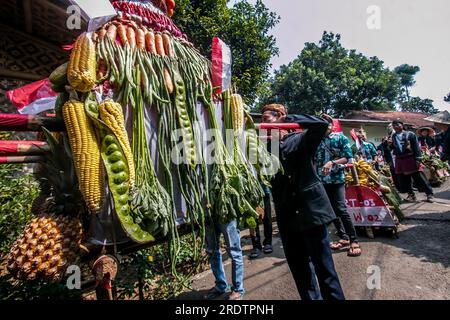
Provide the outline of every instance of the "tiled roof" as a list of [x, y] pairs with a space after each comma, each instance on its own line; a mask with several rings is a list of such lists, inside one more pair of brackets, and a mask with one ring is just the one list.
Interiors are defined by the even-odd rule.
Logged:
[[433, 123], [424, 119], [428, 117], [429, 115], [423, 113], [407, 112], [385, 112], [363, 111], [352, 111], [344, 117], [347, 119], [368, 120], [392, 121], [394, 120], [400, 119], [407, 125], [411, 125], [414, 127], [428, 126], [433, 125]]

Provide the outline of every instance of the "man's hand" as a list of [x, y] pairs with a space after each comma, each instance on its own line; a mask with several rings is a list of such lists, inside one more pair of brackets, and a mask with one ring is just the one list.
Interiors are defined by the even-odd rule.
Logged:
[[332, 161], [330, 161], [326, 163], [322, 169], [322, 173], [325, 175], [329, 175], [331, 173], [331, 169], [332, 169], [334, 165]]

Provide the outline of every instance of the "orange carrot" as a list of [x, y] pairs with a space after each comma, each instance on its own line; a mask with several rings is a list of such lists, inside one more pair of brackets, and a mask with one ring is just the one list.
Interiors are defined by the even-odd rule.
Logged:
[[134, 49], [136, 45], [136, 33], [133, 27], [129, 26], [127, 29], [127, 36], [128, 42], [132, 50], [133, 49]]
[[141, 50], [145, 50], [145, 35], [144, 31], [140, 28], [138, 28], [136, 32], [136, 39], [137, 47]]
[[162, 37], [163, 41], [165, 54], [170, 57], [173, 57], [173, 52], [172, 45], [170, 37], [167, 33], [163, 33]]
[[149, 53], [154, 54], [156, 54], [155, 37], [154, 33], [152, 31], [148, 31], [145, 35], [145, 39], [146, 49]]
[[108, 28], [107, 33], [108, 38], [110, 38], [113, 43], [115, 42], [117, 35], [117, 26], [115, 24], [111, 24]]
[[107, 32], [107, 30], [103, 27], [97, 32], [98, 40], [101, 41], [102, 41]]
[[[164, 48], [163, 39], [160, 33], [156, 33], [158, 34], [155, 34], [155, 43], [158, 56], [159, 55], [163, 57], [165, 56], [165, 52]], [[167, 68], [165, 66], [164, 68], [164, 78], [166, 87], [168, 90], [171, 95], [174, 91], [174, 87], [172, 79], [170, 74]]]
[[128, 42], [127, 35], [127, 31], [126, 26], [122, 25], [124, 24], [119, 24], [117, 28], [117, 32], [118, 32], [121, 43], [124, 47]]
[[165, 55], [164, 47], [162, 37], [160, 33], [156, 33], [155, 36], [155, 43], [157, 54], [164, 57]]

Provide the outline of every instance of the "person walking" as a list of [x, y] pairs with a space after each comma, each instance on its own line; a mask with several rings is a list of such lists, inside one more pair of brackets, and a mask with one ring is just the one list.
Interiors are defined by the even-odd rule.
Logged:
[[395, 157], [395, 172], [400, 176], [400, 183], [403, 187], [402, 189], [408, 193], [407, 201], [417, 201], [416, 196], [413, 190], [412, 179], [419, 190], [424, 190], [427, 196], [427, 202], [434, 202], [433, 190], [429, 182], [421, 171], [421, 162], [422, 154], [416, 134], [410, 131], [404, 130], [404, 123], [400, 120], [395, 120], [391, 123], [395, 132], [392, 137], [392, 144]]
[[340, 240], [330, 244], [332, 250], [339, 250], [349, 246], [348, 255], [354, 257], [361, 255], [361, 248], [359, 244], [355, 228], [346, 207], [345, 194], [345, 178], [344, 169], [339, 166], [347, 164], [352, 157], [352, 152], [348, 138], [341, 133], [333, 132], [333, 119], [327, 115], [323, 115], [323, 118], [327, 120], [329, 126], [323, 139], [319, 144], [315, 158], [317, 174], [320, 178], [324, 186], [333, 209], [337, 217], [334, 221], [335, 229]]
[[[264, 197], [263, 199], [264, 207], [261, 213], [262, 219], [258, 219], [256, 222], [257, 224], [254, 230], [250, 229], [250, 233], [252, 242], [252, 250], [250, 254], [250, 259], [255, 259], [259, 257], [262, 251], [265, 254], [269, 254], [273, 252], [272, 241], [272, 231], [273, 233], [271, 206], [271, 195], [270, 188], [266, 185], [261, 183], [262, 188], [264, 192]], [[262, 220], [264, 231], [264, 239], [261, 245], [260, 220]]]
[[[210, 300], [222, 297], [227, 293], [231, 292], [228, 297], [228, 300], [242, 300], [245, 292], [243, 284], [244, 276], [244, 266], [241, 245], [240, 231], [236, 219], [224, 224], [220, 224], [210, 220], [206, 226], [206, 242], [207, 252], [212, 271], [215, 278], [215, 286], [207, 292], [204, 298]], [[232, 284], [231, 289], [228, 284], [223, 265], [220, 243], [220, 237], [223, 233], [227, 252], [232, 261]]]
[[345, 298], [338, 276], [336, 272], [329, 243], [327, 225], [336, 218], [323, 185], [315, 172], [313, 161], [318, 147], [328, 128], [328, 123], [320, 118], [306, 115], [278, 116], [274, 122], [287, 122], [300, 124], [305, 131], [286, 134], [281, 132], [280, 153], [280, 158], [284, 171], [277, 174], [272, 182], [272, 193], [274, 201], [278, 226], [286, 258], [302, 300], [344, 300]]

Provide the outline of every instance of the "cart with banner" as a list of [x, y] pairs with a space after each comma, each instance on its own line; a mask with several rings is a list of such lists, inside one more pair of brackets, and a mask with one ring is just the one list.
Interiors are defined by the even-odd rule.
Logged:
[[400, 207], [401, 199], [395, 187], [389, 179], [373, 169], [371, 165], [363, 160], [359, 160], [352, 164], [347, 165], [346, 186], [346, 203], [348, 211], [355, 227], [360, 227], [365, 229], [368, 236], [372, 238], [374, 234], [373, 230], [382, 228], [391, 231], [394, 236], [398, 238], [398, 229], [399, 221], [403, 216]]

